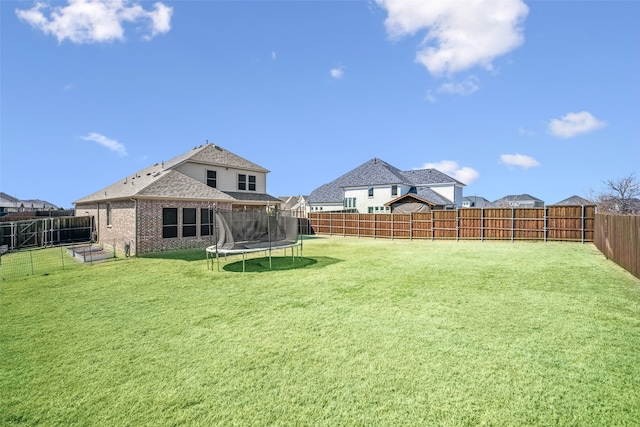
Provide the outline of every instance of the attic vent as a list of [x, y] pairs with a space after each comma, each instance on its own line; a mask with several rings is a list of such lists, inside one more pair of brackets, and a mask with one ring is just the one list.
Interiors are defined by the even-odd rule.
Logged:
[[222, 148], [218, 146], [214, 146], [216, 150], [223, 151], [223, 149]]
[[151, 175], [151, 174], [150, 172], [145, 175], [149, 176]]

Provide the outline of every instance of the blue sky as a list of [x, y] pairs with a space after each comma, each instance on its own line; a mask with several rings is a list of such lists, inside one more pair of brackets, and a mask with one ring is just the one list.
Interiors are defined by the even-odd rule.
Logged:
[[72, 202], [152, 164], [175, 157], [209, 140], [270, 170], [266, 189], [274, 196], [306, 194], [376, 156], [403, 170], [433, 166], [467, 184], [463, 195], [479, 195], [493, 201], [506, 195], [528, 193], [551, 204], [575, 194], [585, 197], [604, 189], [604, 180], [640, 173], [640, 1], [582, 1], [456, 0], [444, 2], [396, 0], [328, 1], [168, 1], [154, 2], [81, 0], [48, 2], [0, 1], [1, 46], [0, 131], [1, 154], [0, 191], [22, 199], [41, 198], [62, 207], [72, 207]]

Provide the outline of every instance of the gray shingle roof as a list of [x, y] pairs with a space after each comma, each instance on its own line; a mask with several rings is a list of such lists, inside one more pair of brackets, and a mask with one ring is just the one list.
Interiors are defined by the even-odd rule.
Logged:
[[[206, 144], [165, 162], [148, 167], [109, 186], [76, 201], [75, 204], [107, 200], [124, 199], [138, 197], [154, 197], [188, 199], [201, 199], [232, 202], [235, 198], [231, 195], [206, 185], [174, 170], [174, 168], [186, 162], [193, 162], [239, 168], [267, 173], [267, 170], [251, 162], [212, 144]], [[272, 201], [273, 196], [262, 194], [259, 200]]]
[[453, 204], [454, 202], [444, 197], [433, 190], [427, 187], [417, 187], [417, 195], [422, 198], [430, 201], [436, 204], [441, 206]]
[[493, 202], [494, 204], [502, 202], [519, 202], [534, 201], [543, 202], [542, 200], [528, 194], [522, 194], [518, 195], [508, 195]]
[[558, 202], [551, 206], [565, 205], [564, 206], [572, 205], [575, 206], [591, 206], [596, 205], [596, 203], [576, 195], [574, 195], [570, 197]]
[[456, 183], [454, 184], [465, 185], [460, 182], [449, 176], [441, 172], [436, 169], [431, 168], [429, 169], [418, 169], [405, 172], [403, 173], [409, 180], [412, 184], [417, 186], [421, 185], [442, 184], [449, 184]]
[[[420, 186], [435, 184], [442, 184], [453, 183], [463, 185], [462, 183], [435, 169], [423, 169], [407, 171], [402, 171], [380, 159], [374, 158], [334, 180], [315, 189], [309, 196], [309, 203], [342, 203], [345, 188], [350, 187], [401, 184], [415, 186], [421, 191]], [[420, 196], [437, 204], [448, 204], [452, 203], [432, 190], [423, 187], [424, 193]]]
[[227, 191], [223, 193], [225, 193], [234, 199], [238, 201], [247, 201], [266, 202], [270, 202], [281, 203], [282, 201], [275, 197], [268, 194], [262, 193], [255, 193], [233, 192]]

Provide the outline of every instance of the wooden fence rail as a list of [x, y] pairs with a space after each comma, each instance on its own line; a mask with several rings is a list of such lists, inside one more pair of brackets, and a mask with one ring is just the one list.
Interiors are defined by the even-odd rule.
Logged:
[[595, 235], [594, 244], [605, 256], [618, 264], [640, 279], [640, 216], [636, 215], [623, 215], [597, 214], [595, 217]]
[[592, 242], [594, 238], [594, 228], [595, 206], [550, 206], [542, 208], [464, 208], [456, 210], [441, 210], [423, 213], [399, 214], [315, 213], [309, 215], [307, 226], [309, 233], [348, 236], [401, 239], [496, 240], [539, 240]]

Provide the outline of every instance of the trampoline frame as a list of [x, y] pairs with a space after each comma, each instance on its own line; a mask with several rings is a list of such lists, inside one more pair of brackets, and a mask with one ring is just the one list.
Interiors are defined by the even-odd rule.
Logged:
[[263, 244], [253, 244], [249, 242], [240, 245], [236, 247], [227, 249], [223, 248], [219, 248], [215, 245], [206, 248], [207, 262], [207, 268], [213, 270], [214, 258], [217, 265], [217, 270], [220, 271], [220, 256], [223, 255], [226, 260], [229, 255], [242, 255], [242, 271], [246, 272], [246, 262], [247, 254], [258, 252], [263, 252], [268, 253], [269, 261], [269, 268], [272, 269], [272, 251], [284, 249], [286, 257], [287, 249], [291, 248], [292, 261], [295, 265], [296, 254], [299, 260], [302, 256], [302, 240], [300, 236], [296, 242], [284, 241], [269, 242], [269, 244], [266, 248]]

